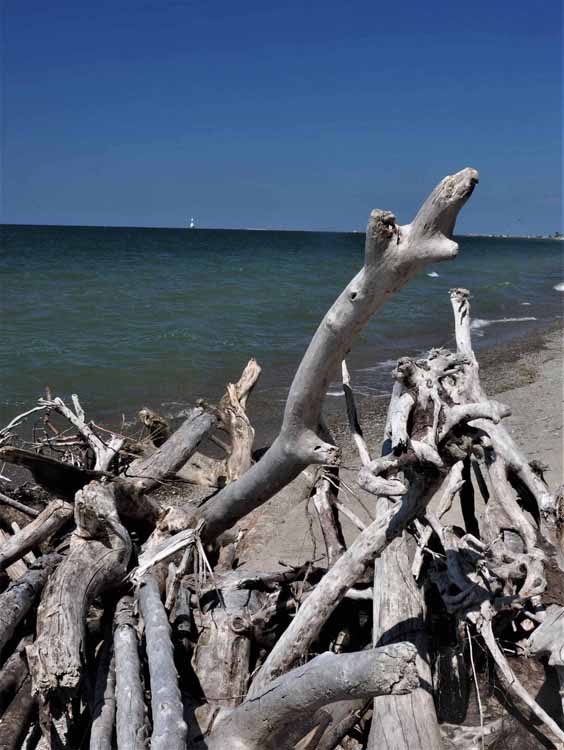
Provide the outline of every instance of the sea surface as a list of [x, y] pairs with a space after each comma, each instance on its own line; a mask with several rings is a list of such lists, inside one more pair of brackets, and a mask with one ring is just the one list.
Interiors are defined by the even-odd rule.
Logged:
[[[364, 234], [343, 233], [33, 226], [4, 225], [1, 230], [1, 272], [0, 423], [5, 424], [16, 414], [34, 405], [46, 386], [62, 398], [78, 393], [89, 417], [116, 426], [122, 416], [129, 423], [141, 407], [148, 406], [170, 417], [178, 417], [196, 398], [219, 399], [227, 382], [236, 380], [249, 357], [256, 356], [264, 371], [254, 399], [263, 414], [278, 420], [294, 370], [325, 311], [362, 264]], [[452, 320], [448, 292], [454, 285], [471, 289], [474, 341], [477, 349], [553, 325], [563, 312], [563, 243], [558, 241], [461, 237], [459, 257], [426, 269], [379, 311], [356, 342], [348, 361], [356, 391], [384, 398], [391, 386], [391, 368], [398, 357], [419, 353], [430, 347], [453, 345]], [[329, 390], [329, 402], [341, 395], [337, 382]]]

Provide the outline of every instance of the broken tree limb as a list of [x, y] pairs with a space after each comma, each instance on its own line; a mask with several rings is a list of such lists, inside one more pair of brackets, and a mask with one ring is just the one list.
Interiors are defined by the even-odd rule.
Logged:
[[310, 730], [311, 721], [316, 711], [326, 704], [345, 699], [365, 698], [390, 693], [402, 694], [410, 692], [418, 686], [419, 680], [415, 665], [416, 652], [411, 644], [402, 643], [378, 649], [338, 655], [327, 652], [271, 682], [224, 717], [220, 717], [208, 744], [209, 750], [218, 750], [232, 747], [241, 750], [290, 750], [298, 739]]
[[125, 596], [117, 603], [114, 621], [114, 644], [116, 683], [115, 689], [116, 705], [116, 737], [119, 750], [145, 750], [145, 708], [141, 678], [141, 666], [139, 656], [136, 623], [133, 613], [134, 603], [132, 597]]
[[[17, 560], [4, 567], [6, 573], [11, 581], [16, 581], [27, 573], [28, 568], [26, 562], [22, 559], [15, 559]], [[0, 552], [5, 544], [9, 544], [12, 536], [0, 528]]]
[[[374, 700], [371, 731], [368, 743], [369, 750], [379, 750], [382, 746], [389, 750], [402, 750], [419, 747], [428, 750], [439, 750], [442, 746], [431, 686], [432, 680], [428, 636], [426, 629], [426, 609], [423, 595], [411, 574], [406, 536], [405, 532], [391, 542], [374, 564], [373, 643], [375, 647], [384, 646], [399, 641], [410, 641], [417, 650], [416, 665], [422, 684], [408, 695], [385, 695]], [[379, 498], [377, 506], [377, 517], [386, 517], [391, 501], [385, 498]]]
[[215, 418], [201, 408], [195, 408], [178, 429], [153, 453], [149, 457], [137, 459], [130, 464], [124, 474], [117, 482], [122, 492], [136, 497], [153, 489], [162, 482], [171, 477], [184, 465], [195, 451], [201, 441], [209, 432], [216, 422]]
[[106, 635], [100, 655], [96, 676], [92, 714], [92, 719], [89, 750], [112, 750], [112, 742], [116, 711], [115, 688], [116, 678], [114, 653], [110, 629]]
[[203, 506], [202, 513], [206, 521], [206, 537], [213, 538], [266, 501], [291, 481], [309, 464], [336, 464], [339, 459], [338, 449], [319, 438], [321, 409], [327, 389], [351, 346], [354, 338], [378, 309], [427, 264], [454, 258], [459, 246], [451, 239], [457, 215], [473, 191], [478, 179], [476, 170], [467, 168], [443, 179], [428, 198], [411, 224], [398, 226], [391, 212], [376, 210], [372, 212], [367, 230], [364, 267], [349, 284], [327, 313], [313, 337], [297, 371], [289, 392], [280, 433], [265, 455], [238, 480], [223, 489]]
[[86, 420], [85, 413], [76, 394], [72, 394], [74, 412], [67, 406], [61, 398], [57, 398], [50, 400], [40, 399], [38, 403], [46, 408], [55, 410], [71, 423], [93, 451], [95, 456], [95, 463], [94, 470], [105, 472], [109, 470], [110, 466], [124, 443], [125, 439], [113, 434], [107, 442], [101, 439]]
[[346, 360], [342, 360], [342, 377], [343, 391], [345, 396], [348, 420], [352, 436], [357, 448], [362, 464], [367, 466], [370, 462], [370, 456], [359, 420], [353, 392]]
[[347, 592], [362, 575], [370, 563], [383, 552], [393, 539], [401, 534], [406, 525], [412, 521], [425, 506], [436, 487], [438, 478], [416, 475], [399, 509], [391, 509], [381, 518], [370, 524], [354, 541], [348, 549], [330, 569], [306, 600], [289, 626], [279, 639], [252, 683], [247, 697], [254, 697], [272, 680], [292, 667], [307, 651], [316, 638], [330, 615]]
[[28, 552], [46, 539], [63, 526], [66, 521], [73, 516], [73, 506], [61, 500], [54, 500], [31, 522], [18, 532], [0, 544], [0, 570], [4, 569], [15, 561], [20, 559]]
[[151, 573], [145, 573], [138, 588], [138, 600], [145, 627], [145, 635], [150, 676], [153, 728], [151, 739], [151, 750], [185, 750], [187, 726], [183, 718], [183, 706], [178, 685], [178, 678], [174, 661], [168, 618], [160, 597], [158, 586]]
[[0, 595], [0, 654], [14, 634], [17, 626], [25, 617], [41, 592], [50, 574], [61, 560], [61, 556], [56, 554], [50, 554], [39, 558], [36, 564], [21, 578], [11, 584], [5, 592]]
[[116, 511], [113, 486], [93, 481], [76, 495], [75, 504], [76, 529], [71, 536], [69, 552], [46, 587], [37, 614], [37, 638], [27, 651], [35, 691], [46, 697], [62, 688], [70, 694], [78, 687], [83, 669], [86, 611], [95, 597], [104, 590], [120, 583], [126, 572], [131, 552], [131, 543], [128, 532], [121, 524]]
[[488, 601], [482, 607], [482, 617], [477, 620], [478, 629], [494, 661], [505, 681], [509, 690], [514, 693], [516, 697], [523, 701], [543, 724], [558, 738], [560, 742], [564, 744], [564, 731], [530, 695], [517, 678], [510, 666], [504, 654], [497, 644], [492, 627], [492, 620], [494, 613]]

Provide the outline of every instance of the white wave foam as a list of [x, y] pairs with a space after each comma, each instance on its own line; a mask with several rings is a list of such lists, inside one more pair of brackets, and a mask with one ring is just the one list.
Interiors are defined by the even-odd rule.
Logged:
[[552, 288], [555, 290], [560, 292], [564, 292], [564, 282], [562, 282], [557, 284]]
[[502, 323], [509, 323], [529, 321], [534, 321], [538, 318], [531, 316], [524, 317], [519, 317], [495, 319], [490, 320], [477, 318], [473, 319], [470, 327], [481, 335], [479, 331], [491, 325]]
[[531, 306], [532, 303], [528, 302], [522, 302], [521, 305], [524, 306]]
[[433, 271], [428, 273], [427, 272], [427, 276], [433, 278], [438, 278], [439, 276], [439, 274], [437, 272]]

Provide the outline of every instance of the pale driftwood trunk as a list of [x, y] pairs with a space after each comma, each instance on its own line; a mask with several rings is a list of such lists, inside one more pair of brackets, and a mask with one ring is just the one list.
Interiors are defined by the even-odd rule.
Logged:
[[37, 517], [18, 532], [0, 544], [0, 570], [4, 569], [12, 563], [22, 557], [28, 552], [61, 528], [65, 522], [73, 516], [73, 506], [61, 500], [53, 500]]
[[113, 486], [93, 482], [76, 494], [75, 505], [76, 530], [71, 537], [69, 553], [50, 580], [43, 594], [37, 615], [37, 639], [27, 652], [35, 690], [46, 698], [62, 689], [59, 698], [67, 691], [70, 695], [78, 687], [83, 667], [85, 620], [88, 607], [95, 597], [106, 588], [119, 584], [125, 574], [131, 551], [131, 543], [127, 531], [121, 524], [115, 508]]
[[396, 644], [385, 648], [338, 655], [327, 652], [308, 663], [273, 681], [224, 717], [220, 716], [216, 727], [208, 743], [209, 750], [224, 750], [228, 747], [239, 750], [291, 750], [298, 739], [310, 730], [315, 712], [324, 705], [347, 698], [353, 699], [391, 693], [402, 694], [411, 692], [419, 683], [415, 663], [416, 652], [411, 644]]
[[5, 592], [0, 595], [0, 654], [15, 633], [18, 625], [26, 616], [40, 594], [49, 576], [62, 559], [60, 555], [52, 554], [41, 557], [33, 567], [19, 580], [11, 584]]
[[[345, 289], [326, 315], [314, 336], [301, 362], [290, 389], [280, 434], [265, 455], [238, 480], [222, 490], [202, 507], [202, 515], [206, 522], [205, 538], [213, 538], [266, 501], [296, 477], [309, 464], [336, 464], [339, 459], [338, 449], [320, 438], [319, 431], [322, 404], [328, 387], [338, 370], [356, 335], [379, 308], [426, 265], [455, 257], [459, 247], [451, 238], [458, 213], [472, 193], [479, 177], [475, 170], [468, 168], [443, 180], [428, 198], [411, 224], [398, 227], [391, 212], [376, 210], [372, 212], [367, 231], [364, 267]], [[191, 523], [188, 516], [184, 523]]]
[[259, 608], [256, 592], [232, 588], [224, 588], [220, 582], [221, 602], [198, 618], [199, 636], [192, 663], [207, 702], [211, 707], [231, 708], [240, 704], [246, 695], [248, 686], [252, 643], [251, 617]]
[[[407, 748], [431, 750], [439, 750], [442, 746], [431, 686], [432, 682], [428, 640], [425, 621], [426, 610], [422, 592], [418, 589], [411, 572], [405, 532], [392, 542], [375, 562], [374, 581], [373, 630], [374, 647], [383, 646], [399, 641], [410, 641], [417, 649], [417, 668], [422, 685], [408, 695], [386, 695], [374, 699], [372, 725], [368, 746], [369, 750], [403, 750]], [[378, 516], [385, 515], [391, 502], [382, 497], [379, 501]]]
[[116, 676], [116, 733], [118, 750], [145, 750], [145, 708], [141, 678], [141, 668], [139, 656], [136, 624], [133, 614], [134, 603], [132, 598], [125, 596], [118, 602], [115, 615], [114, 645]]
[[151, 738], [151, 750], [185, 750], [187, 726], [183, 718], [183, 706], [178, 685], [178, 678], [174, 662], [169, 623], [160, 595], [156, 581], [150, 573], [146, 573], [142, 578], [138, 594], [140, 611], [144, 621], [147, 652], [150, 673], [153, 727]]

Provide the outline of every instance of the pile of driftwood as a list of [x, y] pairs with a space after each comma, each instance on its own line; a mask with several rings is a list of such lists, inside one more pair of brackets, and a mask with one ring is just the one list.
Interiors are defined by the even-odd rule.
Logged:
[[[507, 722], [480, 701], [479, 720], [468, 723], [469, 693], [490, 674], [497, 675], [505, 694], [530, 710], [543, 746], [563, 746], [562, 715], [550, 716], [517, 678], [513, 657], [537, 657], [553, 666], [564, 696], [564, 607], [546, 605], [547, 565], [562, 565], [562, 499], [549, 494], [538, 468], [530, 465], [500, 423], [510, 410], [484, 394], [471, 344], [468, 291], [452, 290], [457, 351], [432, 350], [426, 358], [398, 361], [381, 456], [371, 455], [362, 435], [345, 361], [355, 335], [387, 299], [427, 264], [454, 257], [458, 248], [452, 237], [456, 216], [477, 183], [477, 172], [468, 168], [441, 181], [410, 225], [398, 226], [391, 212], [373, 211], [367, 228], [365, 265], [332, 306], [315, 334], [292, 383], [279, 436], [263, 455], [253, 453], [254, 434], [245, 405], [261, 370], [253, 359], [216, 407], [199, 404], [176, 431], [148, 408], [139, 413], [147, 434], [142, 440], [110, 432], [88, 421], [76, 395], [71, 406], [49, 395], [0, 431], [0, 461], [27, 466], [40, 488], [10, 490], [7, 481], [0, 496], [0, 521], [20, 520], [0, 541], [0, 660], [0, 748], [196, 748], [249, 750], [391, 748], [398, 750], [501, 747]], [[235, 524], [304, 472], [308, 474], [327, 549], [326, 567], [313, 563], [269, 573], [238, 569]], [[341, 370], [351, 433], [359, 453], [358, 491], [373, 495], [373, 521], [368, 525], [357, 519], [360, 534], [345, 548], [339, 514], [355, 517], [339, 497], [339, 452], [321, 416], [326, 388]], [[205, 501], [172, 507], [161, 501], [169, 481], [180, 479], [210, 488]], [[464, 522], [452, 527], [444, 519], [457, 504]], [[204, 441], [215, 443], [216, 456], [199, 451]], [[35, 421], [27, 446], [20, 430]]]

